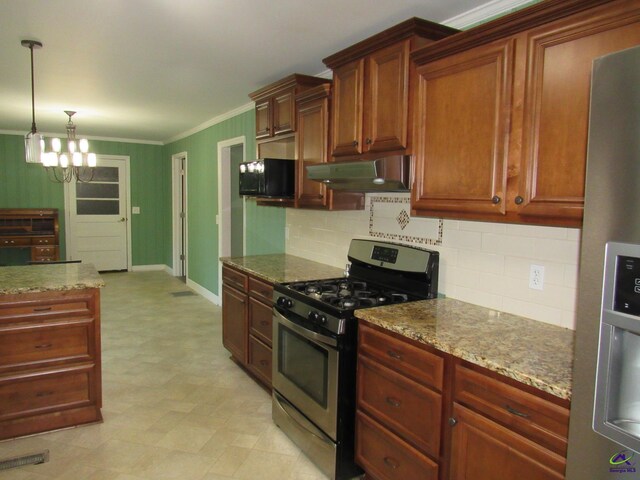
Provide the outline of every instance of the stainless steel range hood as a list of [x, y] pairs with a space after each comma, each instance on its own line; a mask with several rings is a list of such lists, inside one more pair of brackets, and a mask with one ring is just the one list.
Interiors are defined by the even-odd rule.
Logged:
[[309, 166], [306, 167], [309, 179], [324, 183], [327, 187], [336, 190], [358, 192], [375, 192], [380, 191], [395, 192], [404, 192], [409, 191], [410, 156], [395, 155], [373, 160], [368, 160], [348, 162], [335, 162]]

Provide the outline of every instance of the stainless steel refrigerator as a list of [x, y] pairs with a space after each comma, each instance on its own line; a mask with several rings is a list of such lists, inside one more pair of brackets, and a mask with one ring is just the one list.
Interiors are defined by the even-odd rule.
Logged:
[[640, 480], [640, 46], [597, 59], [593, 65], [584, 224], [582, 232], [579, 277], [573, 388], [567, 467], [567, 480]]

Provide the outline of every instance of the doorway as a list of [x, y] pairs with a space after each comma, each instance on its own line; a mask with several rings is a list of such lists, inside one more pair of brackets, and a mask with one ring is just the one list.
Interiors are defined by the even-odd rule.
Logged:
[[[239, 195], [239, 164], [246, 159], [246, 141], [244, 136], [226, 140], [218, 143], [218, 214], [216, 220], [218, 227], [219, 257], [242, 256], [246, 254], [245, 235], [246, 218], [245, 209], [245, 197]], [[219, 287], [221, 284], [221, 269], [219, 265]]]
[[185, 152], [172, 155], [172, 194], [173, 204], [172, 213], [173, 235], [173, 275], [185, 282], [188, 276], [188, 239], [187, 196], [187, 154]]
[[84, 263], [92, 263], [98, 271], [121, 271], [130, 269], [131, 249], [131, 233], [129, 225], [130, 185], [129, 156], [98, 155], [96, 167], [91, 182], [72, 182], [64, 184], [66, 220], [66, 260], [80, 260]]

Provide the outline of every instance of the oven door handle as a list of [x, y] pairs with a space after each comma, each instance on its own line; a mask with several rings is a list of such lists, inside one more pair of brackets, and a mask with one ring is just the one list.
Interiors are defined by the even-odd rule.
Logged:
[[286, 399], [276, 392], [274, 392], [275, 403], [282, 413], [292, 421], [294, 425], [298, 426], [302, 430], [306, 431], [310, 435], [318, 439], [321, 442], [333, 446], [333, 441], [320, 430], [307, 419], [299, 413], [296, 410]]
[[274, 308], [273, 312], [275, 321], [282, 324], [306, 338], [325, 345], [333, 347], [337, 347], [337, 339], [314, 332], [303, 327], [288, 319]]

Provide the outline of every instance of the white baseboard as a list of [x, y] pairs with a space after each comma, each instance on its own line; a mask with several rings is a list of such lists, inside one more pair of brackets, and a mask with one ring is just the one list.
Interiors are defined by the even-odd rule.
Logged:
[[141, 265], [133, 266], [131, 267], [131, 271], [137, 272], [148, 271], [154, 271], [165, 270], [170, 267], [166, 265], [160, 264], [156, 264], [158, 265]]
[[220, 297], [197, 283], [187, 278], [186, 284], [187, 286], [208, 300], [212, 303], [218, 306], [221, 306], [221, 301]]

